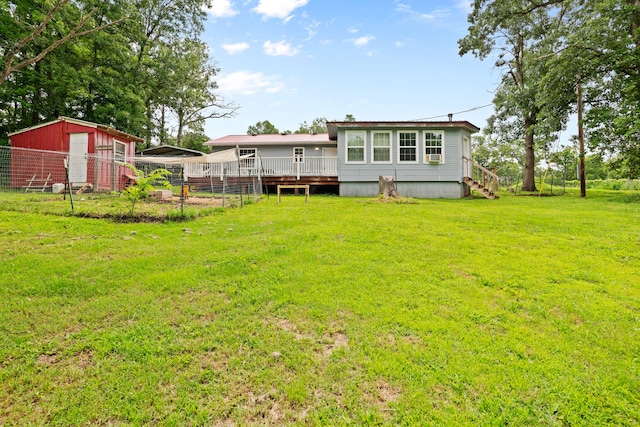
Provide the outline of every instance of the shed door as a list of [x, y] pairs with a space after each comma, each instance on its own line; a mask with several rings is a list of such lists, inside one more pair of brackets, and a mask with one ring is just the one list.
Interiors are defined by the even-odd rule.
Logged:
[[69, 181], [72, 183], [83, 183], [87, 182], [88, 137], [88, 133], [70, 133], [69, 158]]

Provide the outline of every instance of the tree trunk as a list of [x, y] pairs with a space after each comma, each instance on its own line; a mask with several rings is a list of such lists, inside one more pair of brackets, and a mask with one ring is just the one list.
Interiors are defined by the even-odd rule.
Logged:
[[537, 191], [535, 183], [535, 164], [534, 141], [533, 119], [527, 118], [525, 120], [525, 161], [522, 191]]
[[184, 115], [182, 111], [183, 110], [179, 108], [177, 112], [178, 120], [178, 126], [176, 138], [176, 146], [181, 147], [182, 145], [182, 139], [184, 128]]
[[166, 124], [166, 118], [165, 114], [166, 110], [164, 105], [162, 105], [161, 108], [161, 116], [159, 129], [159, 133], [160, 145], [165, 145], [166, 143], [166, 137], [167, 135], [165, 126]]
[[382, 194], [384, 198], [390, 197], [395, 198], [399, 198], [400, 196], [397, 191], [394, 179], [392, 176], [379, 176], [379, 194]]
[[40, 72], [41, 70], [40, 63], [36, 63], [34, 66], [34, 71], [33, 96], [31, 104], [31, 112], [29, 120], [29, 126], [37, 125], [40, 121], [41, 112], [42, 86], [41, 82], [43, 77]]

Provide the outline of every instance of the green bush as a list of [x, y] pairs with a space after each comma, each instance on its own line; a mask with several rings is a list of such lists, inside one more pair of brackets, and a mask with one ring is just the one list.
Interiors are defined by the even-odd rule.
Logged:
[[[586, 180], [586, 188], [591, 189], [618, 190], [640, 190], [640, 180], [614, 179], [596, 179], [592, 180]], [[566, 187], [580, 187], [580, 182], [577, 180], [566, 181]]]

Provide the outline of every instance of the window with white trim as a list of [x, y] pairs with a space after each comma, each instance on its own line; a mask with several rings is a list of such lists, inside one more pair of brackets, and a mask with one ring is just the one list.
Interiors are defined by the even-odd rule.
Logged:
[[304, 147], [294, 147], [293, 150], [294, 163], [304, 163], [305, 149]]
[[372, 134], [372, 163], [391, 163], [391, 131], [373, 131]]
[[425, 163], [442, 163], [444, 159], [443, 156], [443, 147], [444, 131], [424, 131], [424, 143], [425, 149], [424, 153], [425, 159]]
[[417, 150], [417, 132], [398, 132], [398, 159], [399, 163], [418, 163]]
[[[255, 162], [257, 155], [257, 148], [239, 148], [238, 154], [240, 157], [240, 164], [242, 168], [246, 168], [251, 169], [255, 168]], [[242, 158], [247, 155], [249, 157]]]
[[122, 142], [115, 140], [114, 141], [114, 160], [117, 162], [126, 163], [126, 144]]
[[346, 163], [365, 163], [365, 141], [366, 133], [363, 131], [348, 131], [345, 133], [346, 143]]

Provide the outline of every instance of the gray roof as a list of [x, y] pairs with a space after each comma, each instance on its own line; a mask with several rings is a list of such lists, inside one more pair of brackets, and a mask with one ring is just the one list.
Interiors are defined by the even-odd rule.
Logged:
[[146, 156], [166, 156], [168, 157], [185, 156], [191, 157], [196, 156], [203, 156], [205, 153], [199, 151], [175, 146], [167, 145], [161, 145], [149, 148], [148, 148], [136, 154]]

